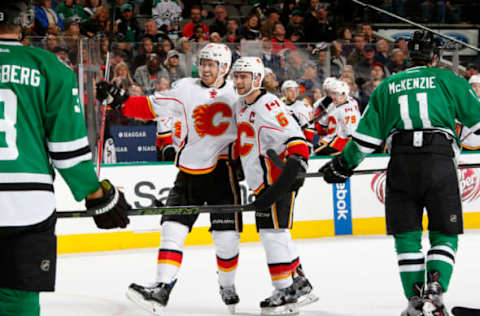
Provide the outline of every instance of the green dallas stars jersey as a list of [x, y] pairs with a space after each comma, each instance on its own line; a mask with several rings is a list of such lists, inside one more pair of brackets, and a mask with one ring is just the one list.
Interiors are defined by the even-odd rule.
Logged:
[[455, 137], [459, 145], [459, 140], [455, 132], [455, 118], [474, 131], [480, 129], [480, 103], [475, 93], [465, 79], [456, 76], [452, 71], [433, 67], [414, 67], [385, 79], [373, 92], [366, 109], [353, 136], [353, 140], [345, 147], [343, 154], [349, 167], [355, 167], [361, 162], [367, 153], [371, 153], [396, 130], [409, 130], [432, 129], [441, 130]]
[[0, 40], [0, 226], [24, 226], [34, 224], [42, 221], [52, 214], [55, 208], [55, 199], [53, 191], [53, 172], [51, 161], [69, 186], [75, 198], [80, 201], [100, 187], [94, 170], [90, 151], [74, 73], [58, 60], [56, 56], [45, 50], [22, 46], [19, 42]]

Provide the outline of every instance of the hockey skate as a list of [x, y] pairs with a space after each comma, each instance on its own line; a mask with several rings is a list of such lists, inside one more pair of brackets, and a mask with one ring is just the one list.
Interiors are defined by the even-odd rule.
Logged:
[[261, 315], [296, 315], [299, 313], [297, 303], [296, 305], [295, 291], [292, 285], [286, 288], [282, 289], [275, 289], [272, 295], [260, 303]]
[[443, 289], [441, 285], [437, 281], [433, 281], [428, 284], [424, 295], [423, 316], [448, 316], [449, 314], [443, 303]]
[[230, 313], [233, 314], [235, 313], [236, 306], [239, 302], [239, 297], [237, 293], [234, 285], [230, 286], [232, 287], [224, 287], [220, 286], [220, 290], [219, 290], [222, 300], [226, 305]]
[[297, 305], [300, 307], [308, 305], [315, 302], [320, 299], [313, 293], [313, 288], [307, 278], [299, 275], [293, 279], [293, 288], [295, 291], [295, 296], [294, 296], [297, 300]]
[[144, 286], [133, 283], [130, 285], [126, 293], [127, 298], [145, 310], [155, 315], [162, 315], [162, 311], [168, 303], [169, 295], [177, 280], [175, 280], [169, 284], [163, 283], [157, 283], [152, 286]]
[[423, 299], [418, 296], [414, 296], [409, 299], [409, 300], [407, 308], [401, 313], [401, 316], [423, 316], [423, 310], [422, 310], [424, 302]]

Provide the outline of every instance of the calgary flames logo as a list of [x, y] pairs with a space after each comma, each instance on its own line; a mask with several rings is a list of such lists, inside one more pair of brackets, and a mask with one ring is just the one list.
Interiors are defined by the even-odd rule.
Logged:
[[195, 129], [199, 136], [203, 137], [204, 135], [218, 136], [222, 135], [227, 129], [230, 123], [229, 121], [218, 122], [216, 125], [215, 119], [220, 120], [217, 118], [217, 114], [221, 114], [221, 117], [226, 118], [232, 118], [232, 110], [227, 104], [223, 103], [214, 103], [209, 105], [200, 105], [194, 109], [192, 117], [195, 123]]
[[[459, 180], [461, 196], [463, 202], [472, 202], [477, 199], [480, 195], [480, 172], [475, 169], [460, 169], [459, 176]], [[371, 182], [371, 187], [372, 191], [376, 194], [377, 198], [381, 203], [385, 203], [385, 193], [386, 173], [381, 173], [374, 176]]]
[[181, 121], [176, 121], [174, 124], [174, 136], [177, 138], [181, 138]]

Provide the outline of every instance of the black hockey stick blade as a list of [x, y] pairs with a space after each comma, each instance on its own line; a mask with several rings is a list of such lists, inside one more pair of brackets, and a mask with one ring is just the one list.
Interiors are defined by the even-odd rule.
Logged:
[[[273, 149], [267, 149], [267, 155], [277, 168], [282, 169], [284, 168], [285, 164], [283, 161]], [[352, 175], [363, 175], [372, 174], [383, 173], [388, 170], [384, 168], [379, 169], [354, 170]], [[466, 163], [468, 164], [462, 164], [458, 165], [458, 169], [480, 168], [480, 163]], [[299, 175], [299, 177], [311, 178], [314, 177], [323, 177], [323, 173], [319, 172], [315, 172], [313, 173], [308, 173]]]
[[451, 311], [453, 315], [458, 316], [480, 316], [480, 309], [471, 308], [465, 307], [455, 306], [457, 307], [453, 307]]
[[[193, 215], [203, 213], [214, 213], [218, 214], [235, 213], [251, 211], [256, 211], [251, 204], [241, 205], [234, 205], [230, 204], [228, 205], [213, 205], [191, 206], [169, 206], [134, 209], [127, 211], [127, 216], [150, 215]], [[57, 211], [57, 217], [62, 218], [70, 218], [89, 217], [93, 216], [90, 212], [84, 211]]]

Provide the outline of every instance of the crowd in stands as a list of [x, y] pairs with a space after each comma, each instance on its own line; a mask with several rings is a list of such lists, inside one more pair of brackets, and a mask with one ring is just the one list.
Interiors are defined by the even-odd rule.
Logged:
[[[236, 6], [229, 3], [213, 5], [196, 1], [180, 0], [101, 0], [35, 0], [35, 23], [24, 40], [25, 44], [39, 45], [53, 52], [67, 64], [74, 67], [79, 61], [79, 39], [88, 38], [101, 41], [101, 56], [105, 58], [108, 47], [109, 35], [113, 34], [110, 79], [134, 95], [145, 95], [168, 90], [173, 82], [186, 76], [197, 76], [195, 52], [207, 42], [227, 43], [231, 47], [234, 61], [242, 55], [252, 53], [262, 58], [267, 70], [264, 82], [265, 89], [280, 95], [279, 86], [286, 80], [295, 80], [300, 87], [301, 98], [312, 104], [322, 96], [321, 84], [328, 75], [340, 78], [349, 84], [351, 96], [356, 98], [362, 112], [373, 90], [386, 77], [405, 69], [408, 64], [406, 39], [400, 38], [393, 43], [376, 36], [371, 24], [363, 21], [386, 22], [396, 22], [387, 16], [368, 11], [345, 0], [322, 0], [246, 1], [236, 0]], [[384, 9], [419, 22], [454, 23], [464, 22], [479, 23], [479, 17], [470, 13], [476, 8], [480, 9], [480, 5], [470, 1], [417, 0], [377, 0], [368, 2]], [[469, 64], [465, 75], [467, 79], [478, 70], [477, 64]]]

